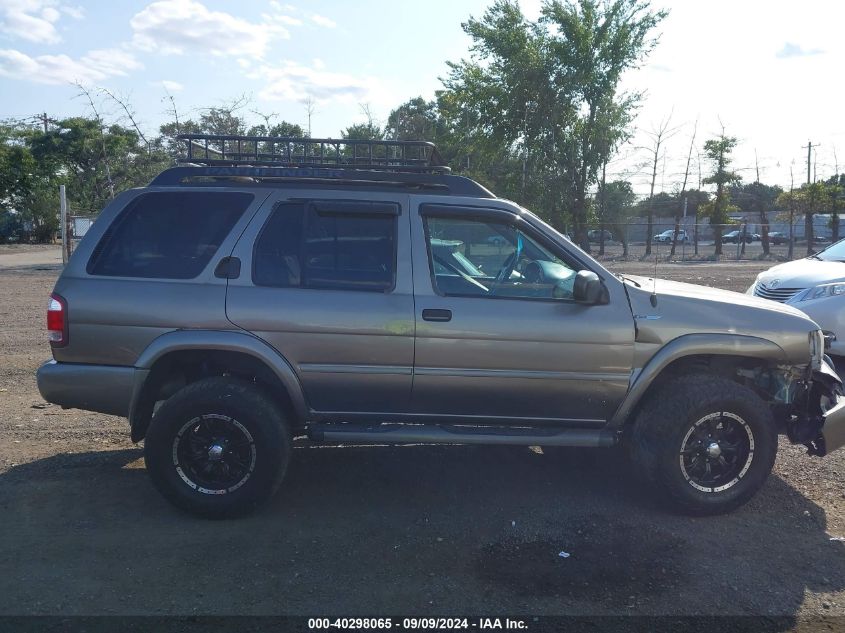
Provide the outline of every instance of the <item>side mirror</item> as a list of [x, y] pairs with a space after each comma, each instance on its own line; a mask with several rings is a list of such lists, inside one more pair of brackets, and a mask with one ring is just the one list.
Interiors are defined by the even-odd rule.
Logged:
[[607, 304], [609, 301], [609, 294], [606, 288], [596, 273], [588, 270], [581, 270], [576, 275], [573, 287], [573, 297], [576, 302], [589, 305]]

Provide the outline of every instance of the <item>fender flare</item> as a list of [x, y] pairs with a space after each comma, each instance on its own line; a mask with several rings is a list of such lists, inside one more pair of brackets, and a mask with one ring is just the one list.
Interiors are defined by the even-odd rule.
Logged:
[[669, 364], [684, 357], [701, 355], [714, 356], [736, 356], [759, 359], [776, 363], [787, 363], [788, 359], [786, 352], [778, 345], [770, 340], [752, 336], [719, 333], [683, 335], [669, 342], [650, 358], [643, 368], [633, 371], [628, 393], [611, 419], [609, 425], [614, 428], [620, 429], [656, 379]]
[[140, 355], [135, 363], [136, 376], [129, 416], [131, 423], [145, 382], [154, 364], [164, 355], [175, 351], [196, 350], [230, 351], [248, 354], [261, 361], [271, 369], [285, 387], [297, 418], [302, 421], [307, 419], [308, 409], [303, 388], [291, 363], [278, 351], [263, 340], [251, 334], [241, 331], [191, 330], [177, 330], [163, 334], [152, 341]]

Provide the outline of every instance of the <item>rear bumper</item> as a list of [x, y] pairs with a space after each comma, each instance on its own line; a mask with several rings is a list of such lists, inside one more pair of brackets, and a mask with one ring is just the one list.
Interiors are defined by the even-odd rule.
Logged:
[[39, 391], [46, 401], [67, 408], [76, 408], [113, 415], [128, 417], [136, 382], [136, 369], [131, 367], [68, 363], [49, 361], [40, 367], [37, 373], [37, 383]]

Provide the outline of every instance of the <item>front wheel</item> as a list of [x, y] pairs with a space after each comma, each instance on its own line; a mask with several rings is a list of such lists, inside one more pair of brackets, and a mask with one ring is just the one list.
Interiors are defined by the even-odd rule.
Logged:
[[773, 466], [777, 449], [777, 432], [768, 407], [755, 392], [727, 378], [702, 374], [682, 377], [668, 384], [648, 401], [638, 415], [626, 439], [634, 468], [672, 507], [687, 514], [708, 515], [730, 512], [748, 501], [762, 486]]
[[163, 403], [155, 414], [145, 439], [145, 463], [154, 485], [171, 503], [184, 510], [202, 516], [220, 518], [247, 514], [269, 499], [282, 480], [291, 452], [291, 434], [281, 408], [255, 384], [228, 377], [211, 377], [188, 385]]

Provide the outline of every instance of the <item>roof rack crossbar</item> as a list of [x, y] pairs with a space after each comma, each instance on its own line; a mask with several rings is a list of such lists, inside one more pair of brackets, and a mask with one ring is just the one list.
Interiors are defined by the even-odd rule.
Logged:
[[177, 162], [208, 165], [246, 166], [250, 165], [303, 166], [332, 166], [350, 169], [379, 169], [396, 172], [408, 171], [444, 174], [450, 172], [435, 145], [425, 141], [371, 140], [228, 135], [181, 134], [177, 138], [186, 142], [186, 155]]

